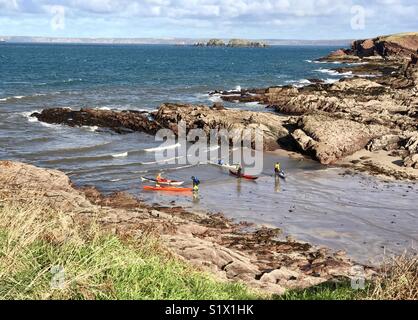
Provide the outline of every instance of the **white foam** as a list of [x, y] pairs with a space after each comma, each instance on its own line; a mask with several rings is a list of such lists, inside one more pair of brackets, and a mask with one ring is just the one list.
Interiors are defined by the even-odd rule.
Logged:
[[323, 68], [315, 70], [313, 71], [318, 72], [328, 74], [332, 76], [339, 76], [346, 77], [351, 76], [354, 74], [350, 71], [344, 73], [340, 73], [335, 70], [327, 69], [321, 69]]
[[12, 100], [16, 100], [25, 98], [25, 96], [10, 96], [12, 97], [1, 98], [0, 101], [4, 102]]
[[37, 118], [35, 117], [31, 117], [31, 113], [32, 114], [36, 112], [39, 112], [39, 110], [35, 110], [26, 112], [19, 113], [19, 114], [24, 117], [29, 121], [27, 122], [39, 122]]
[[83, 126], [81, 127], [87, 130], [92, 132], [96, 132], [99, 128], [98, 126]]
[[306, 79], [303, 79], [299, 80], [289, 80], [285, 82], [288, 84], [292, 84], [293, 86], [298, 88], [303, 87], [307, 85], [312, 84], [312, 82]]
[[124, 152], [124, 153], [117, 154], [113, 154], [112, 157], [115, 158], [123, 158], [128, 156], [128, 152]]
[[7, 97], [6, 98], [2, 98], [1, 97], [0, 102], [6, 102], [12, 100], [18, 100], [28, 98], [41, 96], [45, 96], [46, 94], [37, 93], [31, 96], [23, 96], [19, 95]]
[[258, 106], [259, 104], [259, 102], [255, 102], [257, 101], [253, 102], [249, 102], [245, 103], [245, 105], [250, 106]]
[[70, 78], [66, 80], [63, 80], [64, 83], [79, 82], [84, 80], [80, 78], [72, 79], [74, 78]]
[[337, 82], [340, 80], [336, 79], [329, 78], [325, 80], [325, 83], [328, 84], [332, 84]]
[[347, 65], [352, 66], [357, 66], [366, 65], [369, 63], [367, 62], [360, 62], [356, 63], [347, 63]]
[[39, 121], [38, 122], [43, 126], [49, 128], [55, 128], [57, 129], [61, 128], [62, 130], [63, 126], [59, 124], [50, 124], [45, 122]]
[[175, 157], [167, 159], [166, 159], [159, 161], [143, 162], [141, 162], [142, 165], [146, 165], [159, 164], [165, 164], [172, 161], [179, 159], [184, 158], [184, 156], [178, 156], [180, 157]]
[[208, 98], [208, 99], [214, 103], [222, 102], [222, 100], [220, 96], [218, 95], [214, 95]]
[[239, 85], [235, 87], [235, 91], [242, 91], [241, 85], [240, 87]]
[[181, 146], [180, 142], [179, 144], [178, 142], [177, 144], [169, 146], [159, 147], [154, 148], [144, 149], [145, 152], [155, 152], [159, 151], [175, 149]]

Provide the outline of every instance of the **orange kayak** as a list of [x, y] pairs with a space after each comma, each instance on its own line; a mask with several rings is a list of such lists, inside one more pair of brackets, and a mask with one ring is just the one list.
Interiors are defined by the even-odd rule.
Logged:
[[191, 188], [182, 188], [178, 187], [162, 186], [144, 186], [143, 188], [144, 190], [153, 191], [160, 191], [179, 192], [191, 192], [194, 190]]

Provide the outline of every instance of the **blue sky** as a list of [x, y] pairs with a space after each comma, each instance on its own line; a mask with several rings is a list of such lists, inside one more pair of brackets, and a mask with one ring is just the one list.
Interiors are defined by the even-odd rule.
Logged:
[[21, 35], [26, 36], [89, 37], [121, 37], [126, 38], [145, 37], [168, 38], [174, 37], [201, 38], [217, 37], [228, 38], [235, 37], [261, 39], [337, 39], [360, 38], [407, 31], [418, 31], [418, 0], [263, 0], [257, 1], [243, 0], [61, 0], [0, 0], [0, 35], [7, 36]]

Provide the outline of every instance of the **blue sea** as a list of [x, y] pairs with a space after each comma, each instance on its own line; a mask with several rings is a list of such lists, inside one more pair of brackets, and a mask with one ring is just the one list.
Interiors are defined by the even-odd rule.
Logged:
[[[65, 126], [44, 124], [30, 117], [30, 113], [50, 107], [91, 107], [109, 109], [155, 110], [163, 102], [197, 103], [210, 105], [220, 98], [207, 95], [211, 90], [226, 90], [285, 85], [303, 86], [309, 83], [308, 79], [319, 78], [331, 83], [343, 77], [330, 69], [336, 64], [315, 63], [315, 59], [326, 55], [336, 47], [275, 46], [263, 49], [255, 48], [206, 48], [187, 46], [145, 45], [139, 46], [0, 44], [0, 159], [22, 161], [42, 167], [63, 170], [78, 186], [93, 185], [103, 192], [126, 191], [150, 203], [175, 204], [198, 210], [220, 211], [237, 220], [247, 220], [266, 225], [282, 228], [285, 233], [313, 243], [347, 251], [358, 260], [365, 262], [378, 258], [384, 252], [400, 252], [418, 241], [416, 214], [417, 186], [404, 183], [388, 183], [366, 176], [345, 176], [339, 168], [325, 168], [310, 160], [298, 161], [279, 153], [265, 153], [263, 174], [256, 183], [236, 180], [221, 169], [209, 166], [194, 167], [157, 164], [153, 153], [145, 150], [159, 145], [152, 136], [141, 133], [122, 135], [101, 131], [93, 127], [70, 128]], [[202, 183], [199, 198], [148, 193], [143, 192], [140, 177], [153, 175], [162, 170], [168, 177], [189, 181], [191, 175], [198, 175]], [[286, 182], [277, 183], [271, 175], [274, 161], [281, 161], [289, 176]], [[248, 104], [227, 104], [227, 107], [267, 112], [264, 105]]]
[[336, 48], [330, 47], [297, 47], [277, 46], [264, 49], [250, 48], [204, 48], [187, 46], [145, 45], [139, 46], [75, 45], [2, 44], [0, 48], [0, 101], [23, 99], [49, 105], [77, 105], [102, 106], [114, 108], [156, 108], [163, 102], [171, 101], [208, 103], [207, 92], [212, 90], [241, 88], [264, 87], [285, 84], [302, 84], [309, 78], [335, 79], [339, 77], [326, 72], [329, 66], [308, 62], [325, 55]]

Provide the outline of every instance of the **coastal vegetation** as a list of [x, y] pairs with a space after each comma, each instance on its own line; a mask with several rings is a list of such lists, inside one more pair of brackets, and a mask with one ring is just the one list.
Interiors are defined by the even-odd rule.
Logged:
[[176, 258], [161, 245], [156, 238], [147, 234], [131, 239], [123, 239], [102, 230], [94, 223], [82, 226], [77, 224], [64, 213], [52, 210], [44, 204], [35, 202], [25, 205], [1, 201], [0, 209], [0, 299], [253, 299], [261, 297], [239, 283], [227, 283], [218, 281], [211, 275], [193, 268], [185, 262]]
[[249, 289], [245, 284], [238, 282], [226, 282], [217, 280], [211, 275], [195, 268], [174, 256], [151, 233], [130, 239], [121, 237], [103, 230], [97, 223], [79, 225], [63, 212], [53, 210], [45, 204], [36, 201], [25, 204], [15, 203], [2, 199], [0, 205], [0, 299], [190, 299], [237, 299], [242, 300], [265, 299], [290, 300], [351, 300], [355, 299], [392, 300], [413, 300], [418, 298], [418, 257], [404, 256], [388, 261], [366, 286], [365, 290], [353, 290], [349, 280], [331, 281], [302, 290], [289, 290], [281, 296], [270, 295]]

